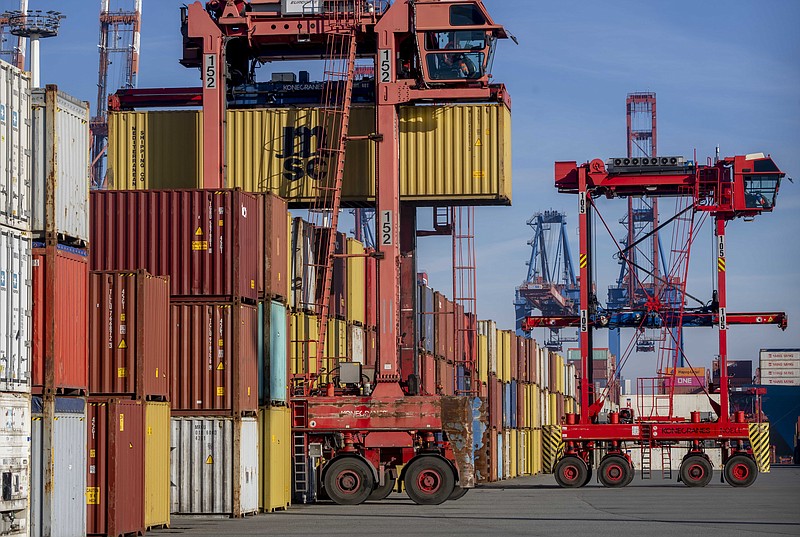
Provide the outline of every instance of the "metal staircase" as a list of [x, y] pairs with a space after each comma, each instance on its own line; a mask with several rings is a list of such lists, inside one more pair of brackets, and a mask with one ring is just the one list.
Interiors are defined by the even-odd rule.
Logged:
[[661, 447], [662, 476], [662, 479], [671, 480], [672, 478], [672, 472], [671, 463], [672, 459], [671, 454], [671, 445], [662, 444]]
[[652, 447], [652, 425], [644, 423], [642, 425], [641, 462], [641, 479], [651, 479], [652, 475], [651, 469]]

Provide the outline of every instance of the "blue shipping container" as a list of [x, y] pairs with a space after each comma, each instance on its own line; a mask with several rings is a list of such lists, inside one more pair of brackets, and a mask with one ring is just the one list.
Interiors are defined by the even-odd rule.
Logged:
[[465, 374], [465, 367], [462, 365], [458, 365], [456, 372], [456, 388], [458, 392], [462, 393], [469, 391], [470, 388], [467, 384], [467, 378]]
[[497, 472], [498, 480], [502, 480], [504, 475], [504, 466], [503, 461], [504, 457], [503, 436], [502, 432], [498, 430], [497, 435]]
[[287, 353], [287, 347], [288, 319], [286, 306], [278, 302], [272, 301], [270, 305], [270, 369], [270, 402], [286, 403], [288, 398]]
[[518, 385], [516, 380], [512, 380], [510, 384], [510, 427], [516, 429], [517, 427], [517, 399]]
[[511, 428], [511, 383], [503, 383], [503, 428]]

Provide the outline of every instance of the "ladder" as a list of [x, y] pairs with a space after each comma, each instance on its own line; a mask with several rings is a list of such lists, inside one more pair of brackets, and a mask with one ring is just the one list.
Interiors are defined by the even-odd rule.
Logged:
[[662, 475], [662, 479], [670, 480], [672, 479], [671, 456], [671, 446], [666, 444], [662, 444], [661, 449]]
[[[307, 436], [305, 432], [294, 430], [292, 435], [293, 479], [294, 497], [297, 502], [302, 503], [307, 503], [309, 499], [308, 456]], [[306, 406], [305, 401], [295, 401], [292, 406], [293, 414], [293, 427], [305, 427], [307, 419]]]
[[651, 469], [652, 447], [652, 426], [649, 424], [642, 424], [641, 465], [641, 479], [651, 479], [652, 475]]
[[[475, 216], [474, 207], [453, 207], [451, 213], [453, 248], [453, 295], [455, 304], [462, 306], [464, 315], [454, 319], [455, 363], [458, 376], [458, 365], [463, 367], [463, 379], [461, 385], [456, 381], [456, 396], [479, 396], [479, 383], [477, 377], [477, 331], [476, 254], [474, 244], [474, 236]], [[455, 307], [453, 314], [456, 318], [459, 308]]]

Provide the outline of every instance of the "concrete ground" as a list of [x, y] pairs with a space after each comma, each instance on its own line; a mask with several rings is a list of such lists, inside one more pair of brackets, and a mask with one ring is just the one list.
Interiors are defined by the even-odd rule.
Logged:
[[674, 481], [665, 481], [654, 475], [653, 480], [643, 481], [638, 477], [625, 489], [606, 489], [593, 480], [587, 487], [580, 489], [559, 489], [551, 475], [521, 478], [481, 487], [470, 491], [463, 499], [432, 507], [415, 505], [403, 494], [392, 494], [387, 500], [351, 507], [339, 506], [330, 503], [294, 506], [288, 511], [242, 519], [196, 518], [173, 516], [171, 528], [152, 532], [154, 536], [170, 535], [238, 537], [259, 535], [282, 536], [442, 536], [502, 536], [506, 535], [547, 536], [551, 535], [599, 537], [608, 536], [703, 536], [800, 535], [800, 466], [773, 468], [770, 474], [761, 474], [755, 484], [748, 488], [736, 489], [720, 482], [718, 473], [708, 488], [692, 489]]

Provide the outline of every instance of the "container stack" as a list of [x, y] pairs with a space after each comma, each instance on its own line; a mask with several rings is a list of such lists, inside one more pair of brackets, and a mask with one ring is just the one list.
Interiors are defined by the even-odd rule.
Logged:
[[[168, 449], [169, 455], [159, 454], [160, 479], [152, 494], [144, 490], [143, 510], [154, 517], [144, 523], [149, 527], [169, 524], [169, 513], [245, 515], [258, 512], [258, 402], [259, 292], [266, 278], [259, 279], [259, 245], [262, 241], [260, 198], [237, 190], [177, 190], [173, 191], [97, 191], [92, 193], [92, 268], [105, 302], [123, 285], [136, 285], [138, 304], [161, 312], [152, 316], [163, 321], [150, 332], [143, 326], [141, 346], [145, 352], [152, 341], [168, 341], [164, 356], [139, 360], [135, 372], [125, 369], [138, 359], [131, 357], [98, 371], [100, 382], [111, 382], [115, 391], [123, 387], [143, 409], [127, 408], [128, 412], [142, 412], [141, 421], [157, 450]], [[150, 435], [151, 427], [168, 423], [158, 411], [171, 415], [167, 444], [159, 441], [162, 431]], [[168, 474], [173, 487], [167, 495], [161, 490]], [[120, 351], [123, 339], [107, 342]], [[169, 400], [169, 406], [155, 406], [155, 399]], [[119, 382], [124, 368], [127, 382]], [[131, 272], [128, 280], [120, 271]], [[157, 502], [151, 509], [146, 500]], [[98, 336], [104, 346], [106, 335]], [[152, 414], [152, 424], [145, 419]]]

